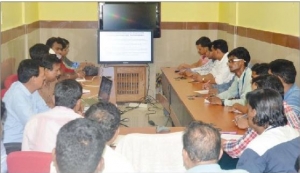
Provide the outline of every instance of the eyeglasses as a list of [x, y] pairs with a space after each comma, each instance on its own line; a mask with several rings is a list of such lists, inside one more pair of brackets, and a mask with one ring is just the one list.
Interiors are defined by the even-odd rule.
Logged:
[[230, 63], [241, 61], [247, 62], [245, 60], [241, 59], [229, 59], [227, 63], [229, 64]]

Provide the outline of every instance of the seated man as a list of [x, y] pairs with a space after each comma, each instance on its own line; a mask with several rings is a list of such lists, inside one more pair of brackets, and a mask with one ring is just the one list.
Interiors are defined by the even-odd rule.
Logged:
[[196, 41], [196, 45], [198, 52], [198, 53], [201, 57], [198, 61], [190, 65], [188, 64], [182, 64], [178, 66], [178, 69], [182, 71], [179, 73], [189, 76], [193, 75], [192, 74], [192, 72], [197, 72], [202, 75], [205, 75], [209, 73], [214, 65], [212, 60], [207, 56], [208, 49], [210, 48], [210, 39], [207, 37], [201, 37]]
[[[268, 74], [269, 67], [268, 63], [257, 63], [253, 65], [251, 69], [252, 73], [251, 78], [253, 79], [261, 75], [265, 75]], [[232, 112], [237, 110], [238, 111], [242, 113], [246, 114], [248, 110], [247, 111], [247, 106], [239, 104], [240, 103], [236, 103], [234, 104], [233, 104], [231, 109], [229, 110], [232, 111]]]
[[[103, 133], [104, 140], [106, 141], [106, 144], [104, 152], [103, 157], [105, 161], [105, 166], [103, 172], [103, 173], [124, 172], [129, 172], [127, 173], [135, 172], [132, 166], [126, 158], [113, 150], [109, 145], [111, 145], [119, 134], [120, 116], [120, 112], [116, 106], [111, 103], [106, 103], [100, 102], [93, 105], [86, 111], [85, 116], [86, 118], [97, 121], [99, 125], [100, 129], [102, 129]], [[117, 165], [119, 166], [114, 166]]]
[[[184, 165], [186, 168], [188, 173], [192, 173], [207, 172], [205, 173], [228, 172], [221, 169], [217, 163], [219, 159], [222, 155], [221, 143], [221, 139], [219, 131], [208, 124], [198, 121], [192, 121], [188, 126], [185, 131], [183, 137], [183, 148], [182, 153]], [[235, 172], [244, 173], [247, 171], [241, 170], [230, 170], [230, 172]]]
[[215, 60], [214, 65], [211, 71], [211, 72], [206, 75], [202, 75], [194, 73], [191, 77], [196, 81], [197, 81], [205, 83], [218, 84], [214, 87], [217, 88], [219, 92], [222, 92], [226, 90], [230, 87], [234, 74], [230, 72], [230, 71], [227, 64], [228, 62], [228, 46], [226, 41], [221, 39], [217, 40], [216, 40], [211, 43], [211, 58]]
[[269, 66], [269, 64], [267, 63], [257, 63], [255, 64], [251, 67], [252, 73], [251, 77], [252, 79], [261, 75], [263, 75], [268, 74]]
[[234, 73], [235, 77], [233, 82], [229, 88], [225, 91], [221, 93], [220, 93], [216, 96], [209, 97], [208, 99], [211, 104], [216, 104], [224, 106], [231, 106], [236, 103], [240, 104], [245, 105], [245, 97], [248, 92], [251, 91], [251, 76], [252, 72], [250, 68], [248, 68], [248, 63], [250, 62], [251, 58], [249, 53], [248, 50], [243, 47], [239, 47], [234, 49], [228, 54], [229, 59], [228, 60], [228, 64], [230, 71]]
[[74, 119], [82, 117], [81, 109], [81, 105], [82, 87], [77, 81], [71, 79], [67, 79], [57, 83], [54, 90], [54, 95], [55, 107], [50, 110], [36, 115], [31, 119], [27, 122], [24, 132], [22, 146], [22, 151], [32, 151], [51, 152], [55, 145], [56, 140], [56, 136], [60, 128], [65, 124]]
[[102, 155], [105, 145], [105, 140], [104, 140], [98, 125], [95, 121], [83, 118], [78, 118], [80, 119], [73, 120], [63, 126], [59, 131], [57, 136], [56, 147], [53, 151], [53, 158], [54, 164], [56, 171], [52, 168], [50, 172], [69, 173], [101, 173], [104, 166], [104, 161]]
[[[256, 138], [258, 134], [256, 133], [254, 129], [250, 128], [248, 128], [245, 134], [240, 139], [222, 140], [223, 146], [223, 150], [227, 153], [224, 153], [224, 157], [221, 158], [220, 163], [221, 167], [231, 168], [236, 167], [237, 159], [231, 159], [234, 158], [239, 158], [244, 151], [247, 146], [252, 140]], [[282, 84], [278, 77], [271, 75], [267, 74], [269, 75], [262, 75], [257, 77], [252, 80], [252, 88], [253, 90], [258, 89], [272, 89], [276, 91], [282, 95], [283, 98], [284, 92], [283, 86]], [[286, 117], [288, 121], [288, 125], [297, 130], [300, 130], [300, 122], [296, 115], [285, 101], [283, 101], [284, 110], [284, 114]], [[243, 123], [239, 121], [246, 121], [246, 122], [244, 126], [248, 126], [248, 122], [247, 117], [245, 118], [236, 118], [235, 120], [237, 124], [241, 123]], [[227, 166], [230, 165], [229, 167]]]
[[263, 172], [295, 172], [294, 164], [300, 153], [300, 137], [298, 131], [287, 125], [287, 119], [283, 112], [282, 95], [271, 89], [258, 89], [248, 93], [246, 97], [248, 104], [248, 120], [249, 126], [255, 130], [259, 135], [248, 144], [246, 149], [241, 156], [237, 164], [237, 169], [244, 169], [250, 172], [254, 172], [258, 173]]
[[1, 114], [0, 127], [0, 131], [1, 147], [1, 167], [0, 172], [2, 173], [6, 173], [7, 171], [7, 156], [5, 148], [3, 144], [2, 136], [3, 134], [3, 128], [2, 126], [6, 118], [6, 110], [5, 105], [2, 101], [1, 99]]
[[[64, 43], [62, 39], [58, 37], [59, 38], [53, 37], [52, 37], [47, 40], [46, 45], [50, 47], [55, 53], [60, 60], [62, 57], [62, 52]], [[71, 79], [82, 78], [84, 77], [84, 73], [81, 71], [76, 72], [72, 69], [68, 69], [64, 64], [65, 63], [61, 63], [61, 76], [60, 80], [67, 79], [65, 78]]]
[[23, 139], [23, 134], [24, 128], [28, 120], [35, 114], [49, 110], [49, 108], [39, 94], [37, 90], [42, 87], [45, 79], [44, 72], [44, 68], [39, 65], [41, 64], [37, 61], [29, 59], [24, 59], [26, 60], [21, 61], [17, 70], [18, 80], [12, 84], [4, 96], [3, 101], [5, 103], [7, 112], [7, 117], [6, 121], [4, 125], [4, 144], [6, 148], [7, 154], [13, 151], [17, 151], [21, 150], [21, 143]]
[[34, 60], [41, 60], [42, 58], [43, 57], [50, 54], [50, 47], [41, 43], [38, 43], [34, 45], [29, 49], [30, 58]]
[[294, 111], [297, 115], [300, 120], [300, 89], [295, 83], [296, 76], [297, 74], [296, 69], [292, 61], [287, 60], [283, 59], [278, 59], [273, 61], [269, 63], [270, 70], [269, 68], [269, 73], [274, 75], [278, 77], [281, 81], [284, 87], [285, 94], [284, 95], [284, 99], [287, 103]]
[[38, 90], [39, 93], [49, 107], [52, 108], [54, 107], [54, 101], [53, 96], [55, 84], [57, 83], [57, 80], [60, 76], [60, 66], [61, 60], [56, 57], [56, 55], [50, 54], [43, 57], [41, 62], [43, 67], [45, 68], [45, 82], [42, 88]]

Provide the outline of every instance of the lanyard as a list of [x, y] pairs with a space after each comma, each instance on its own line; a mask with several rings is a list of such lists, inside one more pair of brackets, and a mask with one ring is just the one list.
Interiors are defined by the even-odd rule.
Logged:
[[[242, 80], [241, 92], [242, 92], [245, 80], [246, 72], [247, 68], [245, 68], [244, 73]], [[238, 85], [237, 89], [238, 93], [238, 98], [242, 97], [241, 96], [241, 94], [239, 88], [239, 82]]]

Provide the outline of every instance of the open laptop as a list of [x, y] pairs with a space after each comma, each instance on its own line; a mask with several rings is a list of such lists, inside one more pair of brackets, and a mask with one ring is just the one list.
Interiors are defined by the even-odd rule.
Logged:
[[109, 102], [109, 100], [111, 92], [113, 81], [104, 76], [102, 76], [101, 82], [98, 95], [98, 100], [102, 102]]
[[96, 98], [89, 98], [83, 99], [84, 104], [85, 104], [84, 108], [85, 110], [89, 108], [91, 105], [100, 101], [101, 102], [109, 102], [111, 92], [113, 81], [109, 79], [106, 77], [102, 76], [101, 83], [99, 89], [98, 95], [98, 99]]

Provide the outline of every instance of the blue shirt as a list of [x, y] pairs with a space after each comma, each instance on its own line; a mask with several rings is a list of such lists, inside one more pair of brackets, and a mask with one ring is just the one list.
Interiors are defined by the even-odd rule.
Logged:
[[300, 89], [295, 83], [284, 95], [284, 99], [288, 105], [292, 108], [298, 117], [299, 119], [300, 117]]
[[21, 82], [17, 81], [12, 84], [8, 90], [3, 98], [6, 108], [7, 112], [7, 116], [6, 120], [4, 124], [4, 136], [3, 143], [12, 143], [17, 142], [21, 143], [23, 138], [23, 134], [24, 128], [26, 124], [30, 117], [38, 113], [43, 112], [50, 109], [45, 102], [39, 94], [38, 91], [31, 93], [29, 91]]

